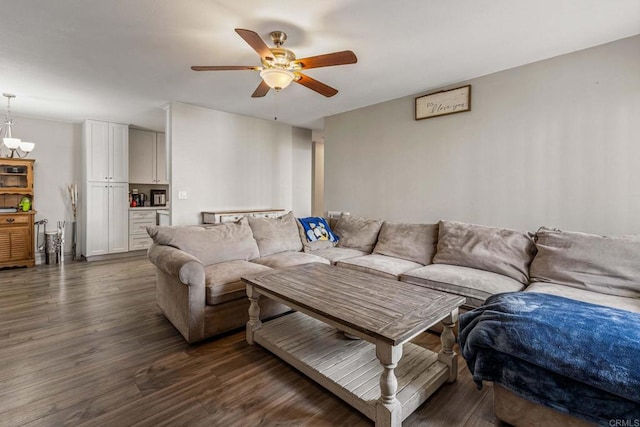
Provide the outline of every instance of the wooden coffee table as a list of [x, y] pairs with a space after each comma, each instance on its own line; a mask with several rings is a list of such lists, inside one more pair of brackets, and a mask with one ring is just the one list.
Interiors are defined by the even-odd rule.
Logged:
[[[246, 335], [248, 344], [258, 343], [326, 388], [374, 421], [377, 426], [397, 426], [444, 383], [456, 381], [457, 361], [453, 348], [455, 341], [453, 329], [458, 317], [458, 308], [465, 302], [465, 298], [346, 268], [314, 263], [245, 277], [250, 304]], [[297, 312], [263, 323], [259, 319], [259, 300], [260, 294], [290, 306]], [[408, 341], [440, 321], [443, 323], [442, 350], [437, 354]], [[347, 339], [340, 330], [362, 339], [358, 340]]]

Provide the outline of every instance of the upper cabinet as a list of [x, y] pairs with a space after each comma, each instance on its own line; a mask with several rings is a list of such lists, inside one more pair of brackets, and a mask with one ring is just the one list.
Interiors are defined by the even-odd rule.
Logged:
[[[0, 207], [17, 207], [19, 196], [27, 196], [32, 199], [33, 197], [33, 166], [34, 160], [30, 159], [3, 159], [0, 159]], [[4, 201], [4, 196], [10, 197], [9, 195], [17, 195], [9, 201]], [[13, 204], [14, 199], [17, 201]]]
[[85, 148], [86, 181], [103, 182], [129, 182], [129, 140], [128, 125], [119, 124], [90, 120], [86, 120], [83, 127]]
[[109, 179], [115, 182], [129, 182], [129, 144], [128, 125], [109, 123], [110, 142], [109, 149], [110, 147], [109, 157], [112, 161], [109, 166]]
[[156, 179], [156, 183], [161, 184], [169, 184], [168, 173], [168, 168], [166, 148], [165, 135], [164, 133], [157, 133], [156, 144], [155, 156], [156, 160], [156, 169], [155, 173]]
[[143, 184], [168, 184], [166, 146], [164, 133], [159, 133], [135, 129], [130, 129], [129, 134], [129, 182]]
[[0, 162], [0, 210], [0, 268], [24, 266], [29, 267], [35, 265], [34, 239], [33, 235], [35, 211], [33, 209], [34, 198], [33, 177], [33, 169], [34, 159], [8, 159], [2, 158]]

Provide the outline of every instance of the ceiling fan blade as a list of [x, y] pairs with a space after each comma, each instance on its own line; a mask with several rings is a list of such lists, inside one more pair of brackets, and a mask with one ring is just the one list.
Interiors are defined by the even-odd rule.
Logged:
[[300, 64], [303, 69], [315, 68], [348, 64], [352, 64], [357, 62], [357, 58], [353, 51], [348, 50], [304, 58], [298, 59], [293, 62]]
[[258, 87], [256, 89], [251, 96], [251, 97], [255, 98], [259, 97], [263, 97], [267, 94], [270, 89], [270, 87], [262, 80]]
[[195, 71], [212, 71], [233, 70], [258, 70], [258, 67], [252, 66], [192, 66], [191, 69]]
[[293, 81], [300, 84], [326, 97], [331, 97], [338, 93], [338, 90], [331, 87], [308, 76], [301, 73], [295, 73], [299, 78]]
[[262, 39], [256, 32], [250, 30], [242, 29], [235, 29], [236, 33], [237, 33], [259, 54], [261, 58], [269, 57], [273, 57], [273, 54], [269, 48]]

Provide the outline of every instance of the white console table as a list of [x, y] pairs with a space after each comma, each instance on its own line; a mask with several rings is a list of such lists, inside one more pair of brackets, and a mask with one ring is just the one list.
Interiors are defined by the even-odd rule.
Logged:
[[236, 221], [245, 216], [272, 218], [280, 217], [286, 213], [284, 209], [263, 209], [259, 210], [238, 210], [216, 211], [202, 211], [202, 222], [205, 224], [216, 224]]

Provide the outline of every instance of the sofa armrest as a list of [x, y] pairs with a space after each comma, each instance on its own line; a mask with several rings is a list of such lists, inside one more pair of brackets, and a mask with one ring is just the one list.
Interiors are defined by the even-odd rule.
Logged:
[[206, 295], [204, 266], [197, 258], [181, 250], [169, 246], [153, 244], [148, 251], [148, 258], [156, 268], [156, 299], [158, 305], [167, 318], [190, 344], [204, 339]]
[[177, 279], [184, 284], [193, 286], [204, 285], [205, 279], [204, 268], [201, 262], [195, 257], [179, 249], [169, 246], [153, 244], [148, 251], [148, 258], [158, 269]]

